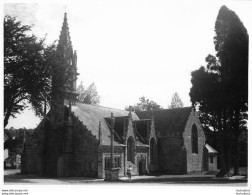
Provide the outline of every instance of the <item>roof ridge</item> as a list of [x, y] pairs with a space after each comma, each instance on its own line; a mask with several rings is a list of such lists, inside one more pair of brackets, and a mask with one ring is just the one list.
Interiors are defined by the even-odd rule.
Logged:
[[142, 111], [135, 111], [138, 112], [153, 112], [164, 111], [168, 111], [169, 109], [169, 111], [173, 110], [186, 109], [192, 109], [192, 107], [188, 107], [190, 106], [186, 107], [174, 108], [168, 108], [155, 110], [151, 111], [152, 110]]
[[108, 107], [99, 105], [89, 104], [83, 103], [79, 103], [77, 104], [82, 104], [95, 107], [108, 108], [109, 109], [118, 110], [122, 111], [129, 112], [129, 111], [121, 109]]
[[[178, 108], [170, 108], [158, 110], [156, 111], [163, 111], [161, 110], [165, 111], [167, 111], [170, 110], [168, 111], [175, 110], [188, 109], [192, 109], [192, 107], [182, 107]], [[155, 112], [155, 111], [154, 110], [154, 112]]]

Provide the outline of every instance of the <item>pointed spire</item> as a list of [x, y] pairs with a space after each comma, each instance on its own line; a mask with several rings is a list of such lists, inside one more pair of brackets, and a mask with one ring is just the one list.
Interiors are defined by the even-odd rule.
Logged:
[[71, 47], [71, 43], [69, 29], [67, 19], [67, 13], [64, 13], [64, 17], [62, 29], [60, 34], [59, 41], [58, 45], [62, 45], [66, 47], [69, 46]]

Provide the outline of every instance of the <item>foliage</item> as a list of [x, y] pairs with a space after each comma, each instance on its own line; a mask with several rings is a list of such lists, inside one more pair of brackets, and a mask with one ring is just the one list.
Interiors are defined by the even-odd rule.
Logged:
[[243, 24], [235, 13], [227, 8], [226, 6], [222, 6], [219, 12], [215, 25], [215, 29], [216, 35], [214, 38], [215, 49], [217, 53], [216, 55], [218, 58], [221, 64], [220, 70], [222, 75], [223, 82], [223, 88], [227, 90], [225, 90], [226, 96], [230, 104], [240, 107], [241, 111], [247, 111], [246, 105], [244, 105], [248, 103], [248, 36], [247, 31]]
[[91, 104], [98, 105], [100, 102], [100, 97], [97, 91], [96, 86], [94, 82], [90, 84], [87, 88], [86, 90], [83, 84], [83, 82], [81, 82], [79, 86], [77, 88], [77, 92], [79, 95], [77, 98], [79, 102], [87, 104]]
[[171, 104], [167, 107], [170, 109], [176, 108], [180, 108], [184, 107], [184, 105], [182, 101], [177, 92], [175, 92], [172, 97]]
[[[190, 93], [191, 100], [194, 106], [197, 105], [200, 111], [200, 116], [203, 123], [205, 123], [205, 127], [209, 129], [210, 127], [218, 133], [218, 146], [220, 151], [221, 165], [219, 176], [222, 176], [229, 173], [231, 166], [232, 154], [235, 156], [235, 174], [238, 174], [239, 150], [239, 135], [247, 128], [246, 126], [248, 95], [248, 36], [247, 31], [238, 17], [233, 11], [229, 10], [226, 6], [222, 6], [217, 17], [215, 28], [216, 36], [214, 37], [214, 41], [216, 53], [216, 57], [212, 55], [206, 56], [207, 68], [202, 67], [197, 70], [192, 72], [192, 87]], [[234, 148], [234, 152], [232, 153], [232, 148]]]
[[24, 142], [28, 137], [32, 135], [33, 131], [33, 129], [29, 129], [23, 128], [18, 129], [10, 128], [11, 129], [6, 129], [4, 130], [5, 132], [9, 137], [9, 139], [4, 142], [4, 149], [7, 149], [7, 147], [10, 151], [14, 151], [23, 147], [23, 144]]
[[[162, 109], [162, 107], [155, 102], [151, 100], [147, 99], [143, 96], [139, 98], [139, 100], [140, 102], [133, 106], [135, 111], [152, 111]], [[129, 111], [129, 107], [127, 107], [124, 109]]]
[[55, 49], [55, 44], [47, 47], [44, 44], [44, 39], [39, 39], [34, 35], [29, 35], [32, 26], [22, 25], [20, 21], [17, 21], [15, 17], [5, 16], [4, 21], [4, 126], [8, 125], [9, 116], [15, 117], [16, 114], [25, 109], [27, 102], [31, 104], [35, 111], [39, 117], [43, 112], [43, 108], [46, 102], [48, 102], [50, 98], [51, 76], [51, 64]]

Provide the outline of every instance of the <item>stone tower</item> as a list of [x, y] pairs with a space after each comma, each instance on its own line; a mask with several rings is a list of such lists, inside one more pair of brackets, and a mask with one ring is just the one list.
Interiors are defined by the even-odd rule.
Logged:
[[64, 114], [64, 105], [68, 105], [71, 109], [71, 105], [74, 101], [77, 95], [76, 92], [77, 68], [77, 56], [76, 51], [73, 51], [67, 19], [67, 13], [64, 13], [64, 19], [62, 29], [60, 34], [58, 43], [55, 56], [55, 63], [53, 68], [52, 83], [52, 91], [51, 110], [53, 115], [52, 119], [55, 125], [60, 125], [67, 118]]
[[46, 131], [46, 162], [46, 168], [45, 175], [52, 176], [71, 176], [73, 171], [73, 127], [71, 117], [71, 106], [75, 101], [77, 95], [76, 92], [77, 66], [77, 56], [76, 51], [73, 51], [67, 19], [67, 13], [65, 13], [64, 18], [63, 25], [60, 34], [58, 43], [55, 54], [55, 62], [53, 67], [52, 84], [52, 94], [50, 116], [49, 125]]

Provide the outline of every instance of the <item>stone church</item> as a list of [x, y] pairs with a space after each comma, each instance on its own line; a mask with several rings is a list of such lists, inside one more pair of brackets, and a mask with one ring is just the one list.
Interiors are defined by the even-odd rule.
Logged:
[[22, 156], [21, 172], [55, 177], [68, 176], [72, 176], [104, 178], [105, 170], [110, 167], [111, 157], [111, 127], [113, 121], [114, 137], [113, 141], [114, 149], [114, 164], [119, 170], [119, 175], [124, 176], [130, 164], [133, 169], [133, 175], [151, 174], [157, 172], [171, 174], [200, 173], [206, 170], [204, 159], [206, 159], [205, 148], [205, 136], [196, 112], [191, 108], [167, 109], [150, 112], [135, 112], [79, 103], [75, 102], [76, 96], [77, 64], [77, 53], [73, 50], [71, 42], [67, 19], [67, 14], [65, 13], [62, 27], [56, 52], [57, 64], [60, 68], [58, 72], [52, 76], [52, 96], [50, 110], [35, 130], [32, 136], [27, 139]]

